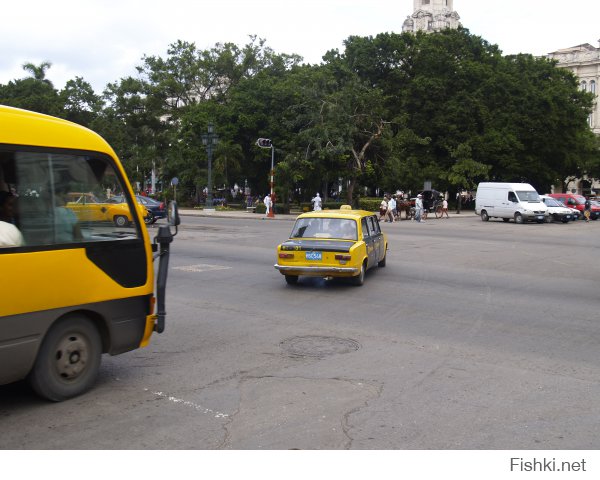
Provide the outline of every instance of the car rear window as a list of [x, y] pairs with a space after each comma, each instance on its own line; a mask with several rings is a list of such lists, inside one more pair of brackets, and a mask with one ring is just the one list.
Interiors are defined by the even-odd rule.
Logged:
[[290, 238], [330, 238], [350, 240], [357, 240], [357, 230], [355, 220], [350, 219], [330, 218], [301, 218], [296, 221]]

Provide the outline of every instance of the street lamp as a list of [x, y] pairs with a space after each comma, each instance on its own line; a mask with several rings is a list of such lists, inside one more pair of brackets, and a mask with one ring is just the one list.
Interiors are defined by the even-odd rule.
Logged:
[[259, 138], [256, 143], [257, 146], [261, 148], [271, 148], [271, 159], [270, 182], [270, 194], [272, 205], [268, 215], [268, 217], [274, 218], [275, 197], [274, 194], [274, 145], [270, 139], [263, 138]]
[[214, 127], [212, 123], [208, 124], [207, 134], [202, 134], [202, 144], [206, 147], [208, 158], [208, 178], [207, 197], [205, 207], [205, 209], [213, 210], [212, 185], [212, 160], [213, 148], [217, 145], [218, 141], [218, 136], [214, 132]]

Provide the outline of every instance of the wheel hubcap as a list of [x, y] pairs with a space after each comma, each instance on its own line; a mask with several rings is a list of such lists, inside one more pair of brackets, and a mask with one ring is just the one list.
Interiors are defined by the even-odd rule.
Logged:
[[55, 368], [58, 375], [63, 379], [70, 380], [77, 378], [85, 369], [88, 361], [89, 350], [86, 341], [80, 336], [71, 334], [62, 339], [57, 346], [55, 357]]

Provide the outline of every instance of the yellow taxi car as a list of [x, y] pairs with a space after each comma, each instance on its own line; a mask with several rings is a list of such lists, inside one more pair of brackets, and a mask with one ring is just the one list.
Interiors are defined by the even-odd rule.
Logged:
[[339, 210], [330, 210], [305, 213], [297, 218], [289, 239], [277, 247], [277, 263], [273, 266], [284, 276], [288, 284], [295, 284], [300, 276], [306, 276], [330, 278], [335, 277], [350, 277], [355, 285], [363, 285], [367, 269], [377, 266], [385, 267], [388, 244], [386, 236], [381, 230], [377, 216], [372, 212], [360, 210], [352, 210], [350, 206], [345, 205]]
[[[112, 222], [119, 227], [127, 227], [133, 220], [128, 204], [123, 202], [119, 203], [106, 202], [100, 201], [92, 192], [85, 193], [71, 192], [67, 194], [68, 200], [65, 206], [75, 213], [79, 221], [84, 222], [104, 222], [108, 221]], [[144, 206], [138, 205], [141, 214], [144, 219], [148, 216], [148, 212]]]

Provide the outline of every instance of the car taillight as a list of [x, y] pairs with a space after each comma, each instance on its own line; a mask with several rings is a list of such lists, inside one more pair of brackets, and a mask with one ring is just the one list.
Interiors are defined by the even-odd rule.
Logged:
[[294, 258], [294, 254], [292, 253], [279, 253], [279, 258], [285, 259]]
[[161, 202], [159, 208], [161, 210], [165, 209], [165, 205], [164, 202]]
[[351, 260], [351, 255], [341, 254], [336, 254], [335, 257], [336, 260]]

